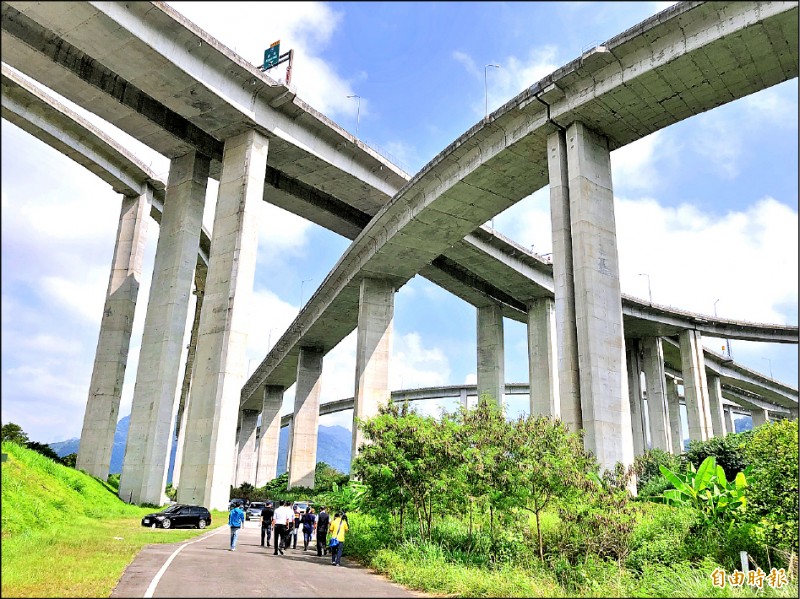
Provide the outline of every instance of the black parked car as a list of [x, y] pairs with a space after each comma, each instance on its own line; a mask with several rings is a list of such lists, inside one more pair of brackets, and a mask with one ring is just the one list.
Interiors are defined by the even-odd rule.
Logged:
[[211, 524], [211, 516], [209, 510], [200, 506], [179, 504], [175, 504], [158, 513], [152, 513], [145, 516], [141, 522], [143, 526], [149, 526], [153, 528], [160, 527], [166, 529], [180, 527], [194, 527], [202, 529]]

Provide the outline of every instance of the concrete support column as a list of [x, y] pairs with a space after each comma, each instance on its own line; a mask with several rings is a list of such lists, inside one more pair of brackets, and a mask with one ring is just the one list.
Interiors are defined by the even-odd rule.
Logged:
[[712, 435], [711, 417], [702, 343], [700, 332], [693, 330], [684, 330], [679, 334], [685, 401], [690, 439], [704, 441], [709, 439]]
[[108, 477], [121, 396], [141, 275], [142, 263], [153, 191], [148, 187], [144, 193], [136, 197], [123, 196], [122, 200], [116, 240], [85, 413], [76, 464], [76, 468], [104, 480]]
[[485, 393], [492, 397], [499, 406], [504, 407], [504, 391], [505, 387], [504, 368], [504, 341], [502, 311], [501, 307], [496, 304], [477, 308], [477, 390], [478, 398]]
[[556, 325], [555, 302], [549, 298], [540, 298], [528, 304], [528, 320], [527, 324], [529, 363], [530, 415], [547, 415], [556, 418], [561, 418], [558, 373], [558, 355], [556, 343]]
[[280, 435], [280, 424], [281, 418], [279, 413], [283, 402], [284, 387], [280, 386], [267, 385], [264, 390], [261, 417], [261, 428], [258, 449], [258, 460], [255, 486], [259, 488], [276, 477]]
[[608, 140], [577, 121], [568, 127], [566, 134], [576, 324], [583, 428], [585, 432], [585, 447], [594, 454], [603, 468], [612, 470], [617, 462], [630, 466], [634, 456], [626, 372], [618, 257], [609, 147]]
[[460, 390], [460, 398], [459, 396], [460, 405], [464, 410], [468, 409], [468, 397], [466, 388], [464, 388]]
[[315, 475], [322, 368], [323, 364], [323, 351], [315, 348], [301, 347], [299, 351], [293, 421], [290, 439], [290, 461], [288, 467], [289, 474], [288, 489], [299, 486], [313, 488], [315, 483]]
[[647, 441], [641, 381], [641, 354], [640, 343], [638, 339], [626, 339], [626, 356], [631, 426], [634, 455], [642, 455], [647, 448]]
[[711, 375], [707, 377], [709, 397], [709, 403], [713, 436], [725, 437], [726, 431], [721, 384], [720, 376]]
[[728, 407], [725, 411], [726, 419], [726, 434], [736, 433], [734, 413], [732, 408]]
[[258, 132], [250, 130], [225, 140], [206, 289], [200, 323], [194, 376], [187, 416], [187, 435], [177, 500], [183, 503], [202, 505], [212, 509], [227, 509], [230, 483], [233, 477], [230, 471], [236, 439], [236, 422], [241, 390], [247, 374], [246, 348], [250, 315], [244, 311], [252, 293], [256, 262], [258, 233], [257, 208], [263, 200], [263, 191], [269, 140]]
[[200, 316], [207, 275], [207, 265], [198, 262], [195, 273], [195, 289], [194, 293], [196, 297], [195, 311], [186, 360], [183, 383], [179, 400], [176, 418], [177, 438], [177, 446], [173, 468], [172, 483], [173, 487], [177, 489], [180, 481], [180, 472], [185, 441], [187, 407], [190, 398], [191, 380], [193, 374], [199, 328]]
[[755, 428], [764, 424], [770, 421], [769, 412], [765, 409], [752, 409], [751, 412], [752, 423], [752, 427]]
[[197, 258], [210, 162], [210, 158], [192, 152], [172, 160], [155, 256], [153, 273], [135, 383], [129, 430], [118, 495], [124, 500], [160, 505], [166, 502], [165, 488], [177, 405], [176, 397], [190, 295]]
[[379, 404], [387, 404], [392, 396], [389, 387], [389, 368], [392, 344], [395, 289], [391, 281], [369, 278], [363, 278], [360, 287], [357, 338], [354, 401], [351, 456], [351, 460], [357, 456], [359, 447], [364, 441], [363, 434], [359, 429], [356, 419], [367, 420], [377, 415]]
[[652, 447], [669, 452], [672, 446], [669, 415], [667, 405], [663, 350], [661, 337], [651, 337], [642, 340], [643, 358], [643, 366], [645, 374], [647, 389], [647, 402], [650, 430], [650, 435]]
[[577, 335], [575, 312], [575, 298], [573, 272], [573, 256], [570, 211], [569, 177], [567, 159], [566, 131], [560, 130], [549, 136], [547, 141], [553, 257], [553, 275], [555, 302], [557, 361], [560, 413], [562, 421], [573, 431], [581, 430], [582, 424]]
[[238, 450], [236, 474], [236, 478], [233, 485], [237, 487], [246, 482], [255, 485], [256, 475], [257, 456], [256, 447], [256, 433], [259, 411], [255, 410], [245, 409], [241, 411], [241, 426], [238, 437]]
[[679, 455], [683, 453], [683, 437], [680, 410], [680, 404], [677, 385], [677, 380], [671, 379], [666, 382], [666, 392], [671, 442], [671, 450], [674, 455]]

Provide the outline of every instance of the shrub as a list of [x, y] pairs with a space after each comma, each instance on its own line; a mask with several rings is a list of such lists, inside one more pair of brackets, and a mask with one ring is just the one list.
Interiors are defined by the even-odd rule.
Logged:
[[657, 477], [651, 478], [645, 485], [639, 488], [637, 497], [636, 499], [640, 501], [655, 500], [659, 500], [663, 495], [664, 491], [673, 488], [672, 483], [668, 480], [662, 474]]
[[626, 559], [626, 565], [641, 573], [646, 564], [668, 564], [688, 558], [685, 542], [691, 534], [692, 528], [697, 521], [697, 513], [689, 507], [677, 507], [648, 503], [635, 527], [630, 541], [630, 553]]
[[[740, 433], [735, 433], [722, 437], [714, 437], [706, 441], [690, 441], [688, 449], [684, 457], [686, 461], [698, 468], [707, 457], [714, 457], [717, 464], [722, 467], [728, 480], [733, 480], [736, 474], [745, 470], [750, 461], [746, 454], [746, 448], [752, 438], [753, 430]], [[674, 471], [674, 468], [667, 467]]]
[[789, 551], [798, 552], [798, 420], [785, 420], [762, 426], [752, 432], [752, 438], [745, 452], [753, 467], [750, 486], [746, 493], [748, 504], [748, 520], [758, 524], [762, 531], [763, 540], [768, 546]]
[[635, 457], [633, 468], [637, 478], [637, 483], [640, 493], [643, 488], [650, 481], [655, 478], [662, 477], [658, 466], [662, 465], [673, 471], [677, 470], [681, 464], [680, 456], [675, 456], [665, 451], [656, 448], [645, 451], [642, 455]]

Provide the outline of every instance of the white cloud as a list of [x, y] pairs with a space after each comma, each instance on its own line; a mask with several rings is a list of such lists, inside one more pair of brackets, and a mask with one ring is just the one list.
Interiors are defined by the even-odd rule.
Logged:
[[721, 299], [717, 306], [719, 316], [771, 323], [786, 323], [788, 315], [782, 311], [781, 304], [797, 304], [798, 215], [796, 211], [772, 198], [762, 198], [744, 211], [719, 215], [707, 213], [687, 204], [674, 208], [663, 207], [654, 199], [632, 200], [617, 198], [616, 210], [622, 291], [647, 298], [646, 280], [638, 273], [649, 273], [654, 302], [709, 314], [713, 313], [715, 299]]

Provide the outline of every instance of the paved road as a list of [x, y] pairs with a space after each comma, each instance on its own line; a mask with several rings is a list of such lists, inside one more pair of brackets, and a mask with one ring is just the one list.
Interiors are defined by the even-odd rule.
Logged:
[[148, 545], [142, 550], [124, 572], [110, 597], [386, 597], [426, 597], [427, 595], [403, 588], [343, 557], [341, 567], [332, 567], [328, 556], [317, 557], [314, 540], [306, 553], [302, 549], [302, 536], [298, 540], [298, 550], [286, 550], [285, 555], [273, 556], [273, 548], [260, 548], [260, 522], [247, 522], [240, 533], [236, 552], [229, 552], [229, 527], [223, 526], [183, 543]]

